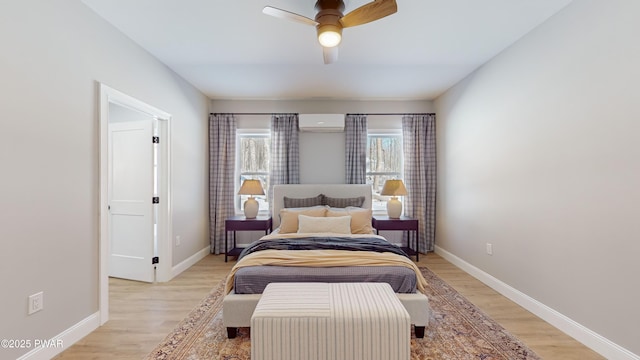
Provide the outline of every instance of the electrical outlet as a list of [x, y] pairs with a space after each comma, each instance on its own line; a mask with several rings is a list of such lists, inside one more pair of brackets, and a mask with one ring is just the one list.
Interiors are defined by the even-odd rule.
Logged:
[[493, 250], [492, 245], [491, 243], [487, 243], [486, 246], [486, 253], [489, 255], [493, 255]]
[[176, 236], [176, 246], [180, 246], [181, 244], [181, 236], [177, 235], [179, 236]]
[[43, 310], [43, 292], [39, 292], [28, 297], [28, 315], [30, 315], [36, 312]]

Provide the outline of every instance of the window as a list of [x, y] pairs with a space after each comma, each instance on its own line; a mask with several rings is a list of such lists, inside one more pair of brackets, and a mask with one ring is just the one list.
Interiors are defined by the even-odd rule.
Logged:
[[[270, 135], [267, 133], [260, 133], [256, 132], [246, 133], [238, 132], [237, 136], [236, 157], [237, 161], [236, 170], [237, 177], [236, 190], [236, 194], [245, 179], [260, 179], [265, 193], [269, 190], [269, 169], [270, 147]], [[259, 202], [259, 212], [268, 211], [269, 207], [266, 194], [265, 196], [253, 196]], [[239, 213], [243, 212], [242, 206], [249, 196], [247, 195], [236, 195], [235, 210]]]
[[386, 180], [391, 179], [402, 179], [403, 169], [403, 159], [402, 136], [398, 133], [392, 133], [382, 134], [368, 133], [367, 158], [367, 168], [366, 172], [367, 180], [367, 184], [371, 184], [373, 189], [372, 202], [372, 209], [375, 211], [386, 211], [386, 201], [390, 198], [387, 196], [381, 196], [380, 193]]

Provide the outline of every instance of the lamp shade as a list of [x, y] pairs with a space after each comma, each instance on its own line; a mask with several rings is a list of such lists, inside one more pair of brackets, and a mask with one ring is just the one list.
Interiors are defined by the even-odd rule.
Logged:
[[407, 190], [402, 180], [387, 180], [384, 185], [382, 190], [380, 194], [386, 196], [403, 196], [407, 195]]
[[248, 179], [243, 181], [243, 183], [238, 193], [240, 195], [263, 195], [265, 194], [261, 183], [260, 180], [254, 180]]

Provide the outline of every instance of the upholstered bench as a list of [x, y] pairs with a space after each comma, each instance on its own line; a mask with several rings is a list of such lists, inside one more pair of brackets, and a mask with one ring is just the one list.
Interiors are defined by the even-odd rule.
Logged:
[[271, 283], [265, 289], [251, 318], [251, 359], [256, 360], [347, 360], [363, 360], [410, 359], [410, 333], [411, 321], [407, 311], [389, 285], [385, 283]]

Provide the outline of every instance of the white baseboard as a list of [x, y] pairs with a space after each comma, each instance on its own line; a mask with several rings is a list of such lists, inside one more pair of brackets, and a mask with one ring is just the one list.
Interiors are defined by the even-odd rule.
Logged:
[[178, 275], [192, 266], [205, 257], [210, 254], [210, 247], [208, 246], [181, 262], [172, 268], [171, 273], [171, 279]]
[[640, 360], [639, 356], [616, 344], [555, 310], [536, 300], [512, 287], [447, 251], [435, 245], [435, 253], [463, 270], [485, 284], [552, 325], [603, 356], [608, 359], [613, 360]]
[[100, 323], [100, 319], [99, 312], [96, 312], [59, 334], [48, 340], [42, 342], [42, 345], [34, 348], [34, 349], [20, 357], [16, 360], [47, 360], [52, 358], [70, 347], [75, 343], [99, 327]]

